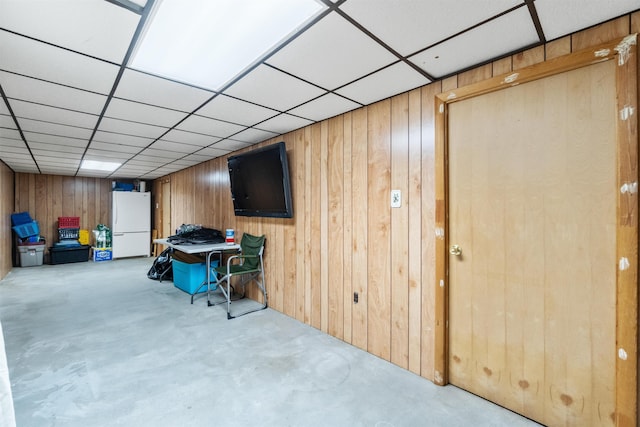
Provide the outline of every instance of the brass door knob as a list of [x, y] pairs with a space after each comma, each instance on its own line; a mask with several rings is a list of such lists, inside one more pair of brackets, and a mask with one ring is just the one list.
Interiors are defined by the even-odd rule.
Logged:
[[459, 256], [462, 254], [462, 250], [459, 245], [451, 245], [449, 249], [449, 253], [452, 255]]

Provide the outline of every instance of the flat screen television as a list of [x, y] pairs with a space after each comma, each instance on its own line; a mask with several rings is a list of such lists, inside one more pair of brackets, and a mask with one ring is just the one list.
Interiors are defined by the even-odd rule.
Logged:
[[270, 145], [228, 158], [228, 167], [230, 178], [231, 195], [233, 201], [235, 216], [273, 217], [290, 218], [293, 216], [291, 189], [286, 147], [284, 141]]

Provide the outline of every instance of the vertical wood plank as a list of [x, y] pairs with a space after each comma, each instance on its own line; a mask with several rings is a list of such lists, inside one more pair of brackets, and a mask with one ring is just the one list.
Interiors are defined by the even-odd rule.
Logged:
[[409, 319], [408, 330], [409, 343], [408, 354], [408, 369], [418, 375], [421, 371], [422, 319], [421, 307], [422, 303], [422, 183], [422, 134], [421, 130], [422, 102], [421, 90], [417, 89], [409, 92], [409, 115], [408, 180], [409, 184], [408, 193], [408, 279], [409, 283], [408, 296], [408, 315]]
[[328, 221], [329, 210], [328, 193], [328, 150], [329, 128], [327, 120], [320, 123], [321, 132], [320, 147], [320, 180], [319, 184], [320, 206], [319, 210], [320, 220], [320, 289], [320, 320], [321, 318], [320, 329], [324, 332], [328, 332], [329, 318], [329, 280], [328, 273], [329, 269], [328, 254], [329, 249], [328, 244], [328, 234], [329, 230]]
[[352, 248], [351, 244], [353, 236], [352, 231], [352, 183], [351, 179], [352, 173], [352, 166], [351, 162], [352, 156], [352, 113], [344, 113], [343, 130], [343, 213], [343, 234], [342, 238], [343, 250], [343, 300], [342, 304], [344, 312], [343, 317], [343, 340], [349, 343], [352, 343], [352, 306], [353, 302], [352, 271], [353, 260], [352, 259]]
[[409, 186], [409, 93], [394, 96], [391, 100], [391, 190], [399, 190], [403, 199], [400, 207], [391, 209], [391, 222], [390, 226], [391, 250], [390, 254], [391, 260], [390, 268], [391, 274], [390, 282], [391, 290], [391, 362], [407, 370], [409, 363], [409, 220], [408, 214]]
[[351, 250], [352, 262], [352, 291], [358, 296], [358, 301], [352, 305], [352, 344], [362, 349], [366, 350], [368, 346], [368, 299], [367, 295], [369, 287], [368, 277], [367, 258], [369, 240], [367, 215], [368, 211], [368, 168], [367, 145], [368, 107], [353, 111], [352, 117], [352, 173], [351, 177], [352, 193], [352, 246]]
[[321, 194], [323, 185], [321, 180], [322, 156], [322, 134], [321, 124], [316, 124], [311, 126], [311, 196], [311, 209], [308, 213], [311, 218], [310, 230], [311, 254], [311, 289], [311, 326], [321, 330], [322, 312], [322, 249], [321, 242], [322, 236], [321, 211], [323, 207]]
[[344, 338], [344, 311], [343, 307], [344, 297], [343, 255], [344, 243], [343, 238], [344, 234], [343, 217], [343, 184], [344, 180], [343, 163], [344, 120], [341, 115], [328, 120], [327, 160], [327, 230], [325, 234], [327, 238], [327, 250], [324, 257], [327, 261], [327, 269], [326, 273], [327, 279], [327, 330], [330, 335], [340, 339]]
[[493, 71], [493, 64], [489, 63], [462, 73], [458, 74], [458, 86], [464, 86], [491, 78]]
[[626, 15], [621, 17], [576, 33], [571, 36], [572, 42], [572, 51], [574, 52], [619, 38], [623, 37], [629, 33], [629, 16]]
[[537, 47], [530, 49], [520, 53], [514, 54], [512, 62], [514, 71], [538, 63], [543, 62], [545, 53], [544, 46], [537, 46]]
[[[421, 233], [422, 249], [421, 260], [422, 264], [421, 315], [421, 376], [434, 381], [436, 346], [436, 260], [436, 150], [435, 118], [438, 113], [434, 110], [435, 96], [442, 91], [442, 86], [439, 82], [422, 88], [421, 92], [422, 124], [422, 190], [421, 194], [422, 222]], [[439, 369], [443, 369], [441, 364]], [[439, 229], [444, 232], [443, 228]]]
[[386, 360], [390, 360], [390, 313], [391, 309], [390, 280], [390, 210], [389, 206], [390, 182], [390, 100], [386, 100], [368, 107], [368, 175], [375, 178], [368, 181], [368, 272], [368, 351]]
[[548, 43], [545, 46], [545, 59], [548, 60], [556, 58], [571, 53], [571, 36], [567, 36]]

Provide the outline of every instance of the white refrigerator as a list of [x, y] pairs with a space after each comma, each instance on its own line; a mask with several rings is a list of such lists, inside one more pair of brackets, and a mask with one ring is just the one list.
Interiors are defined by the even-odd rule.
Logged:
[[143, 192], [135, 192], [113, 191], [112, 196], [112, 258], [118, 258], [140, 256], [150, 256], [151, 234], [151, 193]]

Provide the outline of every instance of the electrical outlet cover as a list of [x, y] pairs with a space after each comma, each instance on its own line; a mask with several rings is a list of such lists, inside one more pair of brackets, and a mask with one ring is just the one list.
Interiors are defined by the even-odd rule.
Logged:
[[401, 191], [399, 190], [392, 190], [391, 193], [391, 207], [393, 208], [397, 208], [401, 207]]

